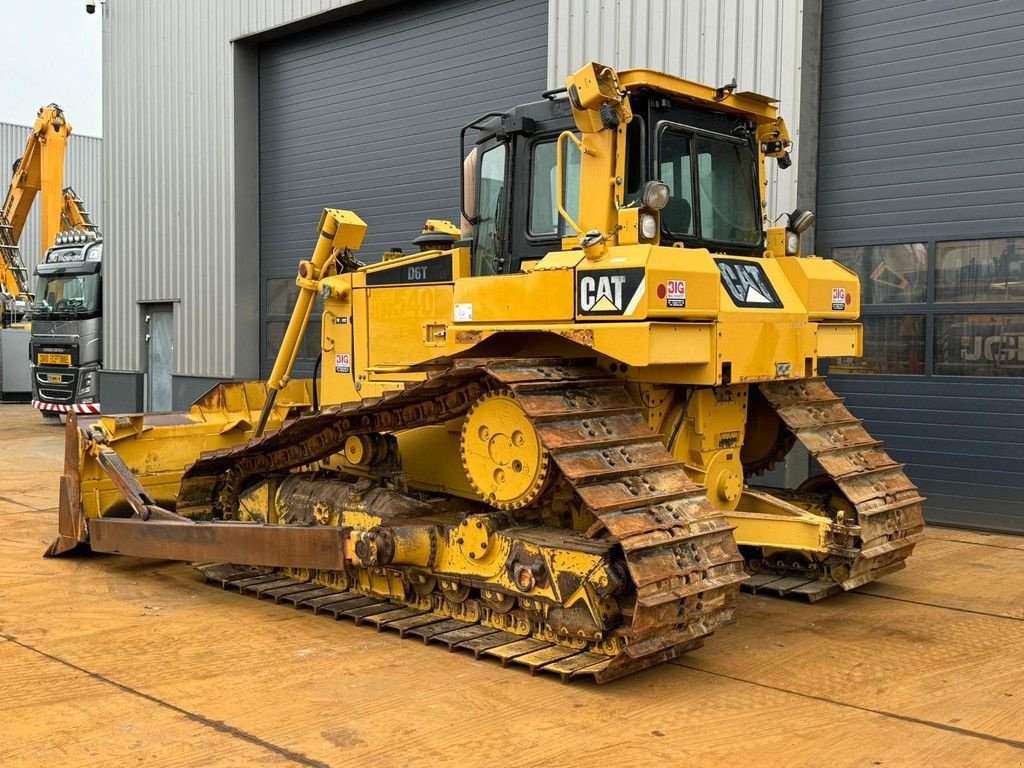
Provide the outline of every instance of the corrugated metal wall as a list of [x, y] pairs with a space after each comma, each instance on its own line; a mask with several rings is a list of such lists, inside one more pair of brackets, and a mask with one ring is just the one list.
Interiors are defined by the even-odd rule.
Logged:
[[100, 7], [104, 15], [103, 74], [103, 117], [106, 148], [104, 201], [108, 215], [104, 224], [109, 260], [105, 269], [105, 367], [130, 371], [143, 369], [139, 301], [175, 301], [175, 374], [224, 377], [235, 376], [236, 316], [234, 222], [233, 40], [331, 9], [351, 5], [353, 0], [109, 0]]
[[[105, 220], [102, 203], [102, 139], [72, 133], [66, 152], [64, 186], [72, 186], [84, 202], [94, 221], [99, 224], [101, 231], [105, 231]], [[6, 194], [11, 180], [11, 169], [14, 161], [21, 158], [32, 127], [0, 122], [0, 194]], [[22, 257], [29, 270], [38, 261], [43, 252], [40, 231], [40, 209], [38, 199], [34, 204], [20, 242]], [[69, 119], [73, 122], [73, 115], [68, 115]]]
[[781, 172], [770, 162], [768, 201], [771, 217], [796, 207], [797, 173], [800, 156], [800, 97], [803, 0], [581, 0], [550, 0], [548, 61], [549, 87], [562, 87], [564, 78], [591, 59], [617, 68], [649, 67], [711, 85], [721, 85], [736, 77], [739, 91], [753, 91], [777, 98], [796, 146], [793, 167]]
[[[1021, 254], [1024, 232], [1024, 47], [1024, 2], [988, 2], [980, 0], [932, 0], [926, 3], [891, 0], [829, 0], [823, 10], [818, 232], [821, 253], [861, 261], [864, 291], [865, 357], [858, 365], [876, 375], [832, 375], [832, 385], [900, 461], [928, 499], [925, 510], [927, 521], [1024, 532], [1024, 342], [1024, 305], [1020, 302]], [[986, 263], [982, 245], [964, 248], [962, 266], [942, 266], [943, 241], [986, 240], [1000, 261]]]
[[[260, 47], [260, 270], [265, 288], [263, 314], [267, 330], [261, 352], [263, 373], [270, 372], [291, 306], [279, 297], [294, 282], [295, 264], [311, 250], [320, 209], [326, 206], [355, 209], [369, 228], [358, 258], [374, 262], [391, 246], [414, 252], [412, 242], [428, 217], [458, 220], [460, 166], [457, 160], [459, 128], [482, 114], [539, 99], [546, 82], [547, 0], [434, 0], [430, 3], [402, 2], [379, 11], [272, 41]], [[464, 41], [454, 48], [435, 43], [442, 38]], [[342, 119], [333, 119], [342, 100], [349, 102]], [[443, 72], [443, 95], [436, 83]], [[319, 339], [312, 327], [306, 337]]]
[[1021, 231], [1024, 208], [1024, 133], [1021, 129], [1021, 103], [1024, 98], [1024, 44], [1024, 3], [983, 0], [932, 0], [926, 4], [885, 0], [835, 1], [824, 4], [818, 232], [827, 233], [831, 244], [862, 243], [868, 221], [875, 240], [924, 239], [954, 231], [959, 236], [988, 236], [996, 230]]

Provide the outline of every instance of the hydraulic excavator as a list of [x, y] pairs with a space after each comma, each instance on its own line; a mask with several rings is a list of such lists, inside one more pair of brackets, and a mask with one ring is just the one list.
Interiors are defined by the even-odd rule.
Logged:
[[[789, 165], [790, 138], [773, 99], [706, 86], [649, 70], [621, 71], [589, 63], [540, 101], [482, 117], [463, 128], [463, 230], [428, 222], [424, 250], [363, 265], [355, 257], [367, 227], [355, 212], [324, 209], [312, 257], [298, 268], [299, 296], [269, 382], [221, 383], [185, 413], [70, 420], [54, 555], [82, 550], [192, 561], [214, 583], [563, 676], [609, 680], [683, 654], [732, 621], [743, 580], [814, 600], [901, 569], [922, 534], [922, 498], [905, 474], [817, 373], [822, 358], [858, 356], [862, 346], [858, 277], [838, 263], [801, 253], [800, 239], [814, 215], [797, 210], [779, 227], [766, 217], [767, 160]], [[754, 482], [799, 440], [822, 471], [798, 489], [760, 488]], [[321, 374], [316, 382], [289, 379], [316, 297], [322, 297]]]
[[[99, 414], [98, 378], [101, 350], [100, 276], [102, 245], [100, 232], [81, 199], [71, 187], [63, 187], [66, 149], [72, 129], [62, 109], [54, 103], [39, 109], [21, 157], [14, 163], [12, 176], [0, 214], [0, 295], [3, 307], [0, 336], [6, 373], [16, 373], [3, 379], [2, 396], [24, 389], [32, 394], [32, 405], [43, 413], [43, 418], [59, 423], [59, 413], [76, 410]], [[40, 200], [42, 250], [38, 264], [32, 270], [39, 290], [33, 290], [29, 268], [22, 258], [19, 241], [37, 195]], [[26, 360], [22, 370], [6, 361]], [[30, 332], [27, 320], [29, 313], [33, 319]]]
[[41, 223], [43, 252], [52, 245], [60, 229], [63, 204], [63, 173], [65, 150], [72, 129], [59, 106], [51, 103], [39, 110], [21, 158], [15, 161], [11, 181], [0, 214], [0, 282], [5, 294], [5, 306], [10, 301], [30, 302], [32, 293], [28, 270], [22, 261], [19, 246], [20, 237], [37, 193], [41, 196]]

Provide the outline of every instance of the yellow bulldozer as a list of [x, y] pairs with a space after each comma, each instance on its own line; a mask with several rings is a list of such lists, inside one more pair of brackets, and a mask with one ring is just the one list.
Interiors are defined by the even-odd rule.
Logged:
[[[922, 499], [907, 476], [817, 375], [821, 358], [861, 354], [858, 279], [839, 263], [801, 253], [800, 240], [814, 216], [798, 209], [777, 227], [766, 216], [766, 161], [788, 165], [791, 141], [772, 99], [638, 69], [622, 72], [589, 63], [538, 102], [484, 116], [463, 128], [462, 227], [429, 221], [415, 254], [388, 253], [376, 264], [355, 259], [367, 227], [353, 211], [324, 209], [312, 257], [298, 266], [299, 296], [269, 382], [223, 383], [181, 414], [114, 416], [69, 421], [55, 555], [82, 550], [191, 561], [216, 584], [559, 675], [609, 680], [684, 654], [734, 619], [741, 583], [815, 600], [901, 569], [923, 532]], [[798, 489], [758, 487], [756, 478], [800, 441], [822, 471]], [[316, 298], [322, 298], [321, 372], [316, 381], [289, 379]]]

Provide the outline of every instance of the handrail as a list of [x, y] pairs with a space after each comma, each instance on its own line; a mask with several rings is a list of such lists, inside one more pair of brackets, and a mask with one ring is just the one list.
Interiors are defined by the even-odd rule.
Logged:
[[563, 206], [564, 188], [564, 170], [563, 141], [566, 137], [574, 142], [582, 155], [592, 154], [584, 142], [571, 131], [567, 130], [561, 133], [556, 142], [556, 200], [558, 213], [576, 234], [579, 238], [584, 235], [584, 231], [568, 213]]

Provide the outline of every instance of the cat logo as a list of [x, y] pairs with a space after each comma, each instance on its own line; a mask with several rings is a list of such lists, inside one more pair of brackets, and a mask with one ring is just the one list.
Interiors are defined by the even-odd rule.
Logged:
[[716, 258], [721, 276], [721, 282], [736, 307], [744, 308], [782, 308], [783, 305], [762, 266], [755, 262], [736, 259]]
[[645, 291], [645, 270], [641, 268], [628, 268], [617, 270], [586, 271], [578, 274], [577, 292], [578, 300], [578, 315], [630, 315], [634, 313]]

